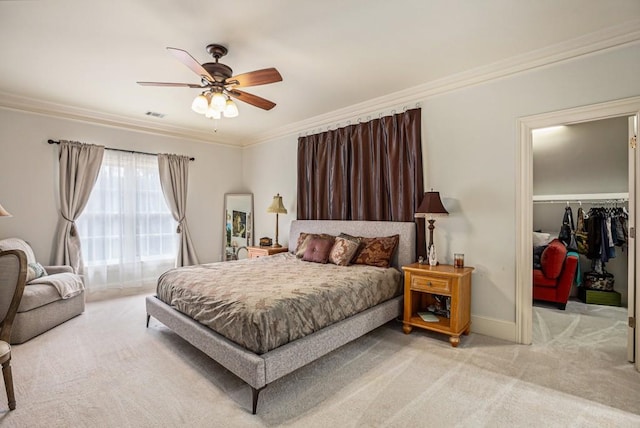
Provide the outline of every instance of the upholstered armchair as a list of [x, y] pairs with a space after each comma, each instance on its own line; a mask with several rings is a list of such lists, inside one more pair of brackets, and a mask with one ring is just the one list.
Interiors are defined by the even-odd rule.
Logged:
[[14, 410], [16, 406], [11, 365], [11, 347], [9, 343], [13, 324], [24, 290], [26, 281], [27, 263], [25, 254], [21, 251], [17, 250], [11, 250], [9, 251], [0, 251], [0, 362], [1, 363], [9, 410]]
[[7, 238], [0, 241], [0, 250], [19, 250], [25, 253], [27, 261], [27, 271], [26, 286], [15, 318], [10, 340], [11, 345], [22, 343], [82, 313], [85, 307], [84, 283], [82, 277], [76, 274], [70, 266], [43, 266], [37, 262], [32, 249], [28, 243], [18, 238]]
[[540, 264], [542, 269], [533, 269], [533, 299], [543, 301], [556, 303], [559, 308], [563, 310], [565, 309], [576, 273], [578, 262], [578, 254], [573, 252], [568, 253], [567, 249], [563, 243], [557, 239], [553, 239], [542, 252]]

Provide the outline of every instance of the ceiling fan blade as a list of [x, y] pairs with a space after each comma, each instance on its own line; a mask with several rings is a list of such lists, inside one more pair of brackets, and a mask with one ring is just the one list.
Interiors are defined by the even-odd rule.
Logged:
[[177, 59], [197, 74], [202, 78], [210, 81], [211, 82], [215, 81], [213, 77], [200, 65], [189, 53], [184, 50], [176, 48], [168, 47], [167, 46], [167, 50]]
[[276, 106], [276, 104], [268, 100], [258, 96], [239, 90], [234, 89], [227, 91], [230, 95], [239, 100], [257, 107], [261, 108], [265, 110], [269, 110]]
[[[244, 87], [262, 85], [282, 81], [282, 77], [276, 68], [268, 68], [245, 73], [232, 77], [226, 80], [238, 87]], [[237, 84], [232, 81], [237, 81]]]
[[137, 82], [139, 85], [146, 86], [150, 86], [173, 87], [179, 87], [200, 88], [206, 88], [206, 86], [196, 84], [182, 83], [157, 82], [143, 82], [139, 81]]

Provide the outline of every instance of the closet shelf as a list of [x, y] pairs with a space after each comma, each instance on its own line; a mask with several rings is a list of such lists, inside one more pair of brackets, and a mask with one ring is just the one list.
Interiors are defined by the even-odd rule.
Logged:
[[533, 202], [561, 202], [578, 201], [582, 202], [591, 201], [628, 201], [629, 193], [593, 193], [589, 194], [566, 194], [544, 195], [533, 195]]

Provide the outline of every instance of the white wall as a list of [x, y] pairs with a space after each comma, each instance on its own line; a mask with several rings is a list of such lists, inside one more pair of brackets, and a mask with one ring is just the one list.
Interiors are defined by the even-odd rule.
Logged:
[[188, 155], [197, 159], [190, 163], [187, 218], [193, 242], [201, 262], [220, 261], [223, 239], [223, 193], [243, 191], [241, 168], [241, 149], [219, 145], [209, 144], [62, 119], [4, 109], [0, 109], [0, 203], [13, 214], [12, 218], [0, 218], [0, 238], [15, 236], [28, 240], [32, 245], [39, 261], [46, 265], [51, 262], [54, 236], [58, 220], [57, 203], [57, 161], [58, 145], [48, 145], [47, 139], [64, 139], [104, 145], [108, 147], [150, 152], [164, 152]]
[[533, 132], [533, 195], [564, 194], [619, 193], [628, 193], [628, 117], [618, 117], [539, 130]]
[[[435, 239], [440, 259], [450, 264], [454, 252], [465, 253], [465, 265], [474, 266], [472, 307], [473, 331], [515, 339], [515, 309], [516, 173], [517, 119], [525, 116], [640, 95], [640, 82], [637, 72], [640, 67], [640, 45], [636, 44], [583, 57], [483, 84], [454, 91], [420, 101], [422, 108], [425, 183], [439, 192], [451, 216], [436, 221]], [[256, 197], [256, 236], [273, 235], [273, 220], [259, 208], [266, 207], [275, 192], [283, 194], [289, 210], [288, 219], [295, 218], [297, 135], [292, 135], [245, 149], [243, 156], [245, 182]]]
[[284, 205], [289, 214], [279, 214], [279, 244], [286, 246], [288, 241], [290, 221], [296, 219], [297, 201], [297, 136], [289, 138], [284, 138], [248, 148], [243, 151], [243, 178], [246, 185], [254, 195], [254, 215], [255, 238], [256, 243], [263, 237], [270, 237], [275, 241], [275, 233], [276, 221], [275, 214], [267, 214], [266, 210], [271, 204], [274, 196], [278, 193], [282, 196]]

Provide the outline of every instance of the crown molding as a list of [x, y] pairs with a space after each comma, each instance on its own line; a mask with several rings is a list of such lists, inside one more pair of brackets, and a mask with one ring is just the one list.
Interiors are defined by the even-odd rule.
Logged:
[[239, 146], [227, 142], [214, 140], [211, 134], [173, 125], [159, 124], [107, 113], [94, 111], [86, 109], [34, 99], [4, 92], [0, 92], [0, 108], [21, 111], [41, 115], [94, 124], [104, 126], [176, 138], [185, 139], [235, 148]]
[[359, 117], [376, 115], [378, 112], [415, 104], [431, 97], [463, 88], [480, 84], [537, 68], [633, 43], [640, 41], [640, 20], [633, 20], [621, 25], [612, 27], [545, 48], [530, 52], [423, 84], [310, 118], [264, 132], [254, 134], [235, 144], [231, 141], [215, 140], [209, 133], [178, 126], [157, 123], [19, 96], [14, 94], [0, 92], [0, 108], [23, 111], [48, 116], [147, 133], [230, 147], [249, 147], [294, 134], [308, 132], [315, 128], [324, 128], [345, 122], [356, 122]]
[[249, 139], [251, 143], [243, 147], [248, 147], [293, 134], [307, 132], [314, 128], [323, 128], [337, 123], [349, 121], [381, 111], [421, 102], [428, 98], [463, 88], [480, 84], [556, 63], [633, 43], [640, 41], [640, 20], [633, 20], [621, 25], [612, 27], [545, 48], [536, 50], [487, 65], [479, 67], [420, 85], [353, 105], [311, 118], [255, 135]]

